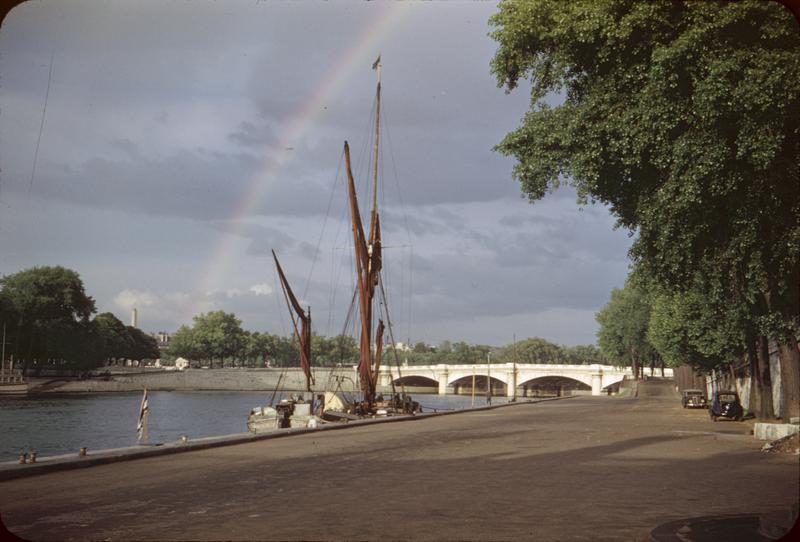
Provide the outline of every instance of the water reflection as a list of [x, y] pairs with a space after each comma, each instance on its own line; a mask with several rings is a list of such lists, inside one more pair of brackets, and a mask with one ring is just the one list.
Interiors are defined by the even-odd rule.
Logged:
[[[141, 392], [130, 393], [55, 395], [20, 397], [0, 397], [0, 461], [12, 461], [23, 451], [35, 450], [40, 457], [75, 452], [82, 446], [95, 450], [137, 445], [136, 428]], [[149, 438], [151, 443], [176, 441], [183, 435], [195, 438], [247, 432], [246, 416], [253, 407], [264, 405], [272, 396], [272, 392], [232, 392], [228, 391], [182, 392], [153, 392], [148, 393], [150, 413], [149, 420]], [[424, 411], [470, 408], [473, 400], [468, 396], [446, 396], [415, 394], [414, 398], [423, 405]], [[485, 396], [475, 396], [475, 406], [486, 405]], [[505, 398], [493, 397], [492, 404], [506, 402]], [[275, 402], [284, 396], [277, 394]]]

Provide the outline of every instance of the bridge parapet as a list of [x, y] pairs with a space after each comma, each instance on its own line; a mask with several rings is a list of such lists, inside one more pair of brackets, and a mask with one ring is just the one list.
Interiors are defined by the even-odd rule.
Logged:
[[[480, 376], [488, 376], [506, 385], [507, 394], [510, 398], [515, 395], [518, 386], [530, 381], [546, 377], [562, 377], [576, 380], [590, 387], [593, 395], [600, 395], [603, 389], [622, 380], [627, 376], [632, 376], [631, 369], [607, 365], [595, 364], [577, 365], [563, 364], [492, 363], [488, 364], [456, 364], [414, 365], [399, 367], [383, 366], [380, 370], [380, 382], [388, 385], [393, 381], [403, 377], [423, 377], [437, 381], [439, 394], [446, 394], [449, 387], [456, 381], [473, 375]], [[665, 376], [672, 377], [672, 369], [665, 369]], [[644, 374], [650, 374], [649, 370]]]

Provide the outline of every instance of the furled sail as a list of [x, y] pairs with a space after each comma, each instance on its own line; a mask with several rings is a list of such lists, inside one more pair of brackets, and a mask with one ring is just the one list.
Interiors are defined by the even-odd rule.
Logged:
[[[276, 255], [274, 249], [272, 251], [282, 288], [289, 308], [297, 314], [297, 321], [293, 316], [292, 320], [295, 332], [298, 338], [300, 350], [300, 363], [306, 377], [306, 383], [307, 391], [311, 391], [311, 386], [314, 382], [311, 370], [311, 321], [310, 306], [307, 312], [303, 310], [299, 302], [291, 289]], [[298, 331], [297, 323], [298, 319], [300, 322], [300, 328]]]
[[[361, 322], [360, 359], [358, 368], [360, 385], [365, 397], [365, 401], [371, 406], [374, 401], [377, 379], [377, 371], [380, 360], [380, 348], [376, 348], [375, 358], [373, 358], [372, 345], [373, 300], [379, 279], [382, 262], [380, 224], [377, 209], [373, 209], [370, 230], [369, 240], [366, 239], [360, 214], [354, 181], [350, 161], [349, 144], [345, 142], [344, 150], [348, 184], [348, 193], [351, 212], [353, 236], [355, 249], [358, 294]], [[382, 343], [383, 322], [379, 321], [376, 337]]]

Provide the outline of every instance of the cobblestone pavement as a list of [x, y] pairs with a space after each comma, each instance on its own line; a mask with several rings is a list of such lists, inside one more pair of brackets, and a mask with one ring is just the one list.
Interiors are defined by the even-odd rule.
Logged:
[[477, 412], [278, 439], [47, 474], [0, 483], [0, 517], [7, 529], [26, 539], [45, 540], [482, 540], [645, 540], [656, 525], [680, 518], [717, 514], [770, 513], [790, 508], [800, 492], [800, 468], [797, 455], [759, 453], [761, 443], [748, 434], [751, 423], [711, 422], [705, 411], [684, 410], [668, 382], [644, 382], [637, 398], [584, 397]]

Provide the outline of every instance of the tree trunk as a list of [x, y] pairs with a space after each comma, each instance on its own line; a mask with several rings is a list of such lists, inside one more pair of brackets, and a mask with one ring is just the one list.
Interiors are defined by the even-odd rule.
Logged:
[[[12, 358], [20, 359], [20, 334], [22, 326], [22, 318], [18, 322], [15, 335], [15, 339], [13, 345]], [[27, 363], [25, 363], [23, 369], [23, 376], [27, 369]]]
[[798, 345], [797, 338], [792, 335], [779, 342], [779, 354], [781, 373], [781, 389], [782, 393], [781, 410], [780, 416], [785, 423], [789, 423], [791, 417], [800, 417], [800, 350], [798, 350]]
[[759, 419], [774, 419], [774, 411], [772, 397], [772, 390], [769, 360], [768, 341], [766, 337], [762, 336], [757, 336], [753, 346], [755, 351], [751, 353], [751, 390], [750, 409]]
[[[29, 337], [28, 345], [27, 354], [25, 358], [25, 368], [23, 374], [25, 375], [27, 372], [28, 362], [33, 359], [32, 355], [34, 338], [34, 334], [33, 329]], [[34, 375], [38, 376], [39, 367], [34, 368]]]
[[663, 359], [660, 360], [660, 365], [661, 377], [664, 378], [665, 376], [665, 364]]

